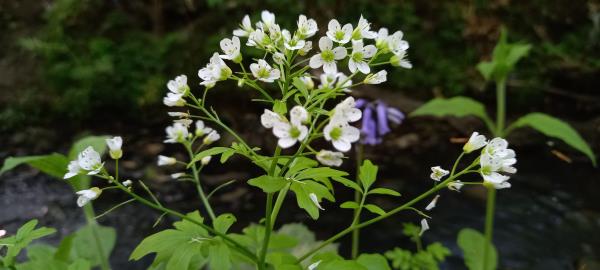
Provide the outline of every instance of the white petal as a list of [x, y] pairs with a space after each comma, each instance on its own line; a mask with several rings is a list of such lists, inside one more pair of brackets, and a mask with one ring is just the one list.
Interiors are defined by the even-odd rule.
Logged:
[[347, 56], [347, 52], [346, 48], [342, 47], [335, 47], [337, 48], [333, 49], [334, 57], [335, 60], [340, 60], [346, 57]]
[[296, 140], [290, 137], [285, 137], [287, 138], [280, 138], [278, 141], [278, 145], [282, 148], [288, 148], [292, 146], [296, 143]]
[[323, 69], [325, 73], [337, 73], [337, 66], [335, 62], [327, 62], [323, 64]]
[[327, 37], [321, 37], [319, 40], [319, 47], [321, 51], [330, 50], [333, 48], [333, 44], [332, 40]]
[[324, 63], [324, 62], [320, 54], [315, 54], [317, 55], [313, 55], [310, 59], [309, 66], [314, 69], [321, 67]]

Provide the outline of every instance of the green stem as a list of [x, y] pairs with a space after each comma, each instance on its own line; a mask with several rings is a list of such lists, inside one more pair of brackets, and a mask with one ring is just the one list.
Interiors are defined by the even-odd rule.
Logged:
[[[265, 231], [262, 248], [261, 247], [258, 263], [259, 269], [263, 269], [265, 266], [265, 261], [270, 239], [272, 228], [273, 201], [274, 193], [268, 193], [267, 196], [266, 206], [265, 213]], [[281, 149], [278, 144], [275, 150], [274, 157], [272, 161], [271, 166], [269, 170], [269, 175], [274, 176], [277, 166], [278, 158], [281, 152]]]
[[506, 79], [501, 79], [496, 82], [496, 93], [497, 111], [496, 115], [497, 119], [496, 124], [496, 130], [495, 135], [501, 137], [504, 133], [506, 113]]
[[89, 203], [84, 206], [84, 211], [88, 225], [91, 229], [92, 237], [96, 247], [99, 258], [100, 264], [102, 270], [109, 270], [110, 266], [109, 262], [103, 247], [101, 241], [99, 230], [99, 226], [95, 219], [95, 213], [92, 205], [93, 204]]
[[[351, 254], [353, 260], [358, 256], [360, 240], [360, 229], [357, 228], [352, 231], [352, 243]], [[356, 181], [360, 186], [359, 179], [360, 171], [360, 167], [362, 163], [364, 150], [364, 145], [360, 144], [356, 148]], [[354, 217], [355, 221], [352, 223], [360, 222], [360, 208], [356, 208], [354, 211]], [[361, 202], [361, 193], [355, 190], [354, 199], [357, 204]]]
[[488, 267], [490, 255], [489, 253], [491, 252], [490, 247], [492, 244], [493, 238], [493, 234], [494, 214], [496, 189], [491, 185], [486, 185], [488, 192], [486, 207], [485, 234], [484, 232], [485, 238], [484, 249], [484, 260], [483, 269], [489, 269]]
[[[216, 217], [212, 208], [201, 185], [199, 177], [199, 171], [195, 163], [192, 163], [191, 166], [193, 174], [194, 180], [198, 194], [211, 220], [215, 220]], [[191, 161], [194, 157], [194, 154], [192, 150], [192, 147], [190, 143], [185, 143], [187, 144], [184, 144], [187, 151]]]
[[462, 158], [465, 154], [464, 150], [459, 156], [455, 162], [452, 168], [452, 170], [450, 176], [453, 176], [457, 167], [458, 164]]

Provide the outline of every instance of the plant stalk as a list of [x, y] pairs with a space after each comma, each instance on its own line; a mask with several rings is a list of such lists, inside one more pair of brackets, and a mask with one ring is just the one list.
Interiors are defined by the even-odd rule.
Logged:
[[488, 190], [487, 195], [486, 211], [485, 230], [484, 234], [485, 236], [485, 241], [483, 249], [484, 253], [483, 269], [485, 270], [489, 269], [488, 267], [490, 256], [489, 252], [491, 252], [490, 248], [492, 244], [493, 238], [493, 232], [495, 204], [496, 189], [491, 185], [485, 185]]
[[501, 79], [496, 82], [496, 93], [497, 111], [496, 116], [497, 118], [495, 135], [498, 137], [503, 137], [504, 133], [506, 114], [506, 79]]
[[[360, 176], [360, 167], [362, 163], [364, 156], [364, 144], [358, 144], [356, 148], [356, 183], [360, 185], [359, 174]], [[361, 229], [357, 228], [352, 231], [352, 239], [351, 258], [354, 259], [358, 256], [360, 241], [360, 230]], [[357, 207], [354, 211], [354, 223], [360, 222], [360, 211]], [[355, 190], [354, 199], [358, 205], [361, 201], [361, 196], [360, 192]]]
[[[194, 180], [198, 194], [211, 220], [215, 220], [216, 217], [212, 208], [201, 185], [199, 177], [199, 171], [195, 163], [191, 166], [192, 169]], [[188, 143], [184, 145], [186, 149], [187, 150], [190, 157], [190, 161], [194, 159], [194, 153], [193, 153], [191, 144]]]

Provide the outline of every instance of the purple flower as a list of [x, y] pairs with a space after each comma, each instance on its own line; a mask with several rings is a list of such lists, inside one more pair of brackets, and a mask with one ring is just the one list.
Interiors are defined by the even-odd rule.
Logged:
[[383, 136], [391, 131], [388, 121], [394, 124], [401, 124], [405, 117], [401, 111], [392, 107], [388, 107], [385, 103], [380, 100], [370, 102], [364, 99], [358, 99], [355, 106], [360, 109], [363, 109], [363, 114], [361, 132], [362, 135], [361, 144], [374, 145], [381, 143]]

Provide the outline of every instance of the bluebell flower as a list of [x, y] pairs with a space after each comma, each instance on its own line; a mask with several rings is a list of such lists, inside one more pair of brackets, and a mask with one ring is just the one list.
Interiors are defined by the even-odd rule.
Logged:
[[401, 124], [405, 117], [405, 115], [399, 110], [393, 107], [389, 107], [381, 100], [370, 102], [364, 99], [358, 99], [356, 102], [355, 107], [363, 110], [363, 114], [361, 132], [361, 144], [374, 145], [381, 143], [384, 136], [391, 131], [390, 126], [390, 122], [394, 124]]

